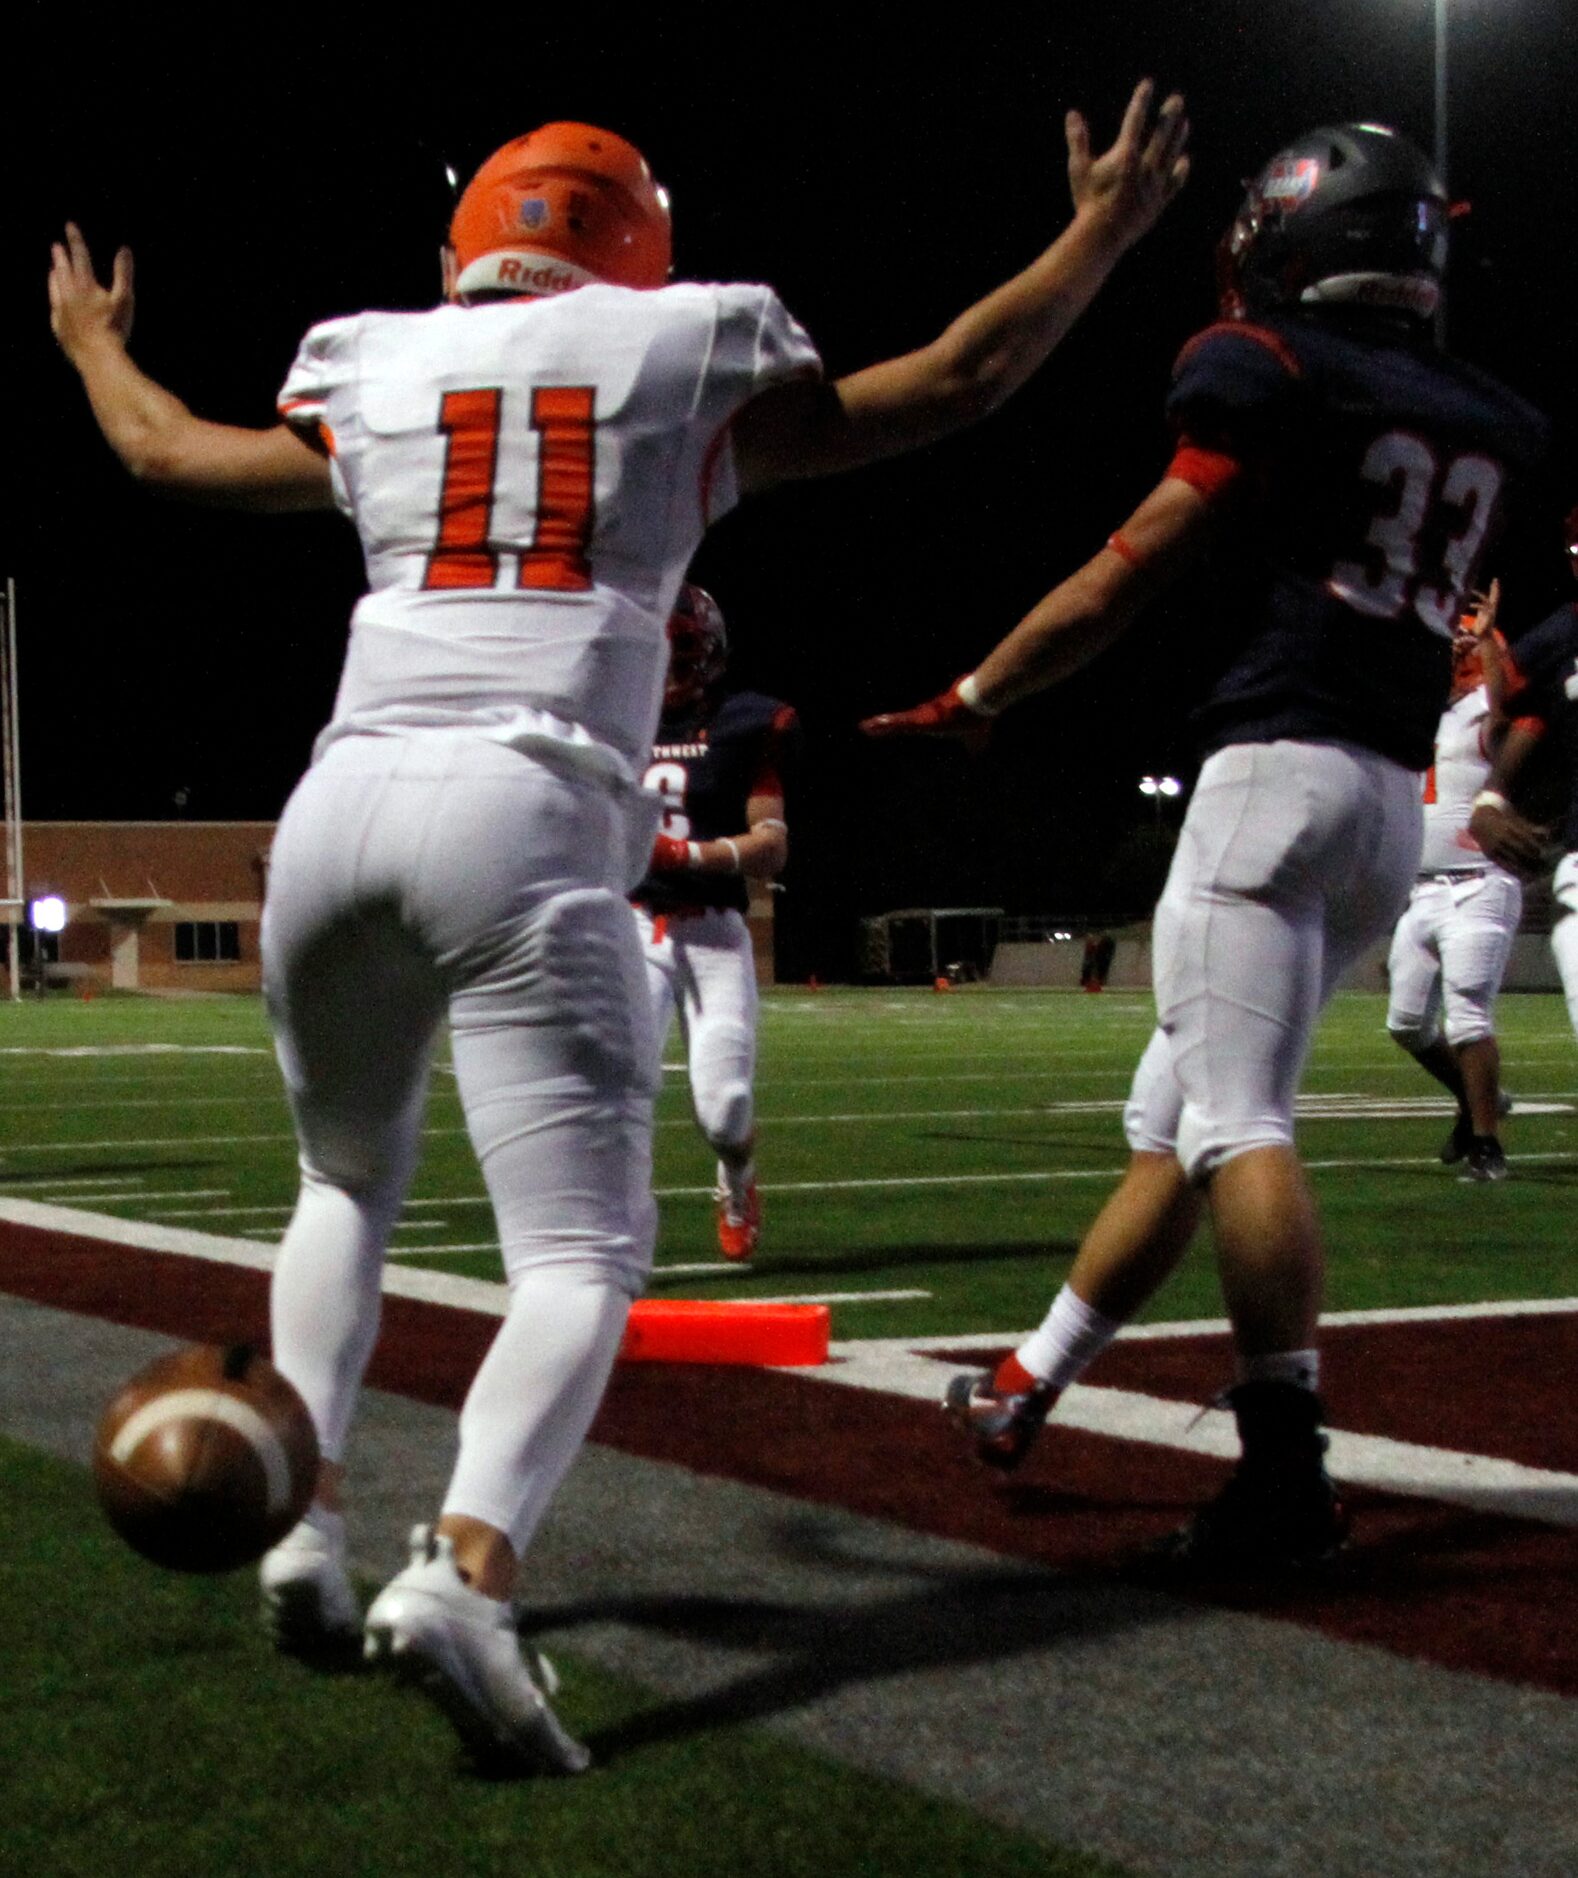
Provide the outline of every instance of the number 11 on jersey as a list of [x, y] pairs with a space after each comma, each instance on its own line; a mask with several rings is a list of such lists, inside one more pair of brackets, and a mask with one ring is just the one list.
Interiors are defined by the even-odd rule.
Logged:
[[501, 390], [492, 387], [445, 392], [436, 426], [446, 439], [444, 471], [438, 506], [439, 527], [423, 583], [424, 589], [491, 589], [497, 582], [501, 552], [518, 556], [517, 590], [583, 592], [593, 586], [588, 551], [594, 520], [594, 387], [538, 387], [531, 393], [531, 423], [539, 441], [534, 529], [529, 543], [497, 542], [492, 533], [494, 499], [500, 478]]

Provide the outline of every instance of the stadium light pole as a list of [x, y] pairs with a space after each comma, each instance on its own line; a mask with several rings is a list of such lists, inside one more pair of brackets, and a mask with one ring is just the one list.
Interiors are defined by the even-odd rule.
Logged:
[[21, 997], [20, 946], [23, 924], [24, 866], [21, 812], [16, 651], [15, 584], [10, 578], [5, 583], [3, 628], [0, 632], [0, 765], [5, 837], [5, 892], [0, 904], [7, 922], [9, 991], [13, 1003]]
[[1156, 824], [1160, 825], [1163, 798], [1176, 798], [1182, 791], [1183, 786], [1178, 778], [1170, 775], [1160, 776], [1145, 775], [1141, 778], [1138, 785], [1140, 793], [1152, 800]]
[[[1448, 125], [1448, 20], [1450, 0], [1433, 0], [1434, 28], [1434, 163], [1438, 177], [1450, 203]], [[1444, 349], [1446, 340], [1446, 316], [1444, 297], [1437, 304], [1434, 319], [1436, 343]]]

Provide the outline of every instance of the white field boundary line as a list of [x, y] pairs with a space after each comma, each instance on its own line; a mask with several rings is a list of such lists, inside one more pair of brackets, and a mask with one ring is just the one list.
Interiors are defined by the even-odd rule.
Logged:
[[[136, 1248], [266, 1271], [272, 1270], [276, 1248], [249, 1239], [227, 1237], [8, 1196], [0, 1197], [0, 1220]], [[1399, 1307], [1369, 1311], [1333, 1312], [1322, 1317], [1323, 1325], [1383, 1325], [1530, 1316], [1578, 1314], [1578, 1297], [1550, 1300], [1502, 1301], [1450, 1306]], [[504, 1283], [418, 1269], [386, 1270], [386, 1292], [502, 1316], [506, 1294]], [[936, 1351], [994, 1351], [1013, 1347], [1030, 1333], [1024, 1330], [839, 1341], [831, 1349], [843, 1369], [859, 1360]], [[1225, 1318], [1127, 1326], [1119, 1335], [1128, 1341], [1226, 1334], [1230, 1328]], [[471, 1249], [497, 1250], [495, 1243], [483, 1242]], [[678, 1268], [659, 1267], [658, 1275]]]
[[[0, 1198], [0, 1219], [111, 1243], [267, 1272], [274, 1268], [276, 1249], [251, 1240], [227, 1238], [20, 1199]], [[502, 1281], [487, 1281], [433, 1271], [386, 1265], [382, 1287], [385, 1293], [501, 1317], [505, 1314], [508, 1294]], [[851, 1293], [827, 1293], [754, 1299], [761, 1304], [923, 1301], [933, 1294], [922, 1289]], [[694, 1269], [738, 1271], [742, 1268], [707, 1266]], [[471, 1249], [497, 1251], [496, 1245], [482, 1245]], [[657, 1277], [679, 1268], [658, 1268]]]
[[[1550, 1315], [1578, 1315], [1578, 1297], [1558, 1299], [1498, 1300], [1470, 1304], [1383, 1308], [1322, 1313], [1322, 1328], [1341, 1326], [1373, 1327]], [[970, 1352], [995, 1353], [1018, 1346], [1031, 1334], [1026, 1330], [984, 1333], [938, 1334], [911, 1337], [834, 1341], [830, 1353], [842, 1362], [881, 1356], [887, 1353]], [[1230, 1335], [1231, 1325], [1226, 1318], [1127, 1325], [1118, 1334], [1123, 1341], [1150, 1341]]]
[[[1578, 1475], [1462, 1452], [1332, 1429], [1326, 1463], [1333, 1476], [1348, 1484], [1566, 1528], [1578, 1527]], [[1124, 1390], [1075, 1384], [1062, 1393], [1053, 1423], [1108, 1437], [1232, 1461], [1240, 1454], [1236, 1425], [1230, 1412]], [[910, 1352], [888, 1352], [879, 1359], [848, 1361], [804, 1373], [813, 1380], [939, 1403], [949, 1370], [940, 1360]]]
[[[1328, 1464], [1334, 1475], [1353, 1484], [1566, 1527], [1578, 1526], [1578, 1476], [1457, 1452], [1332, 1430]], [[1230, 1459], [1238, 1452], [1232, 1416], [1130, 1392], [1075, 1385], [1059, 1401], [1057, 1419], [1101, 1434]], [[21, 1199], [0, 1199], [0, 1219], [163, 1252], [266, 1271], [273, 1267], [273, 1251], [250, 1242], [122, 1220]], [[836, 1345], [837, 1361], [820, 1370], [800, 1370], [809, 1380], [937, 1401], [948, 1366], [899, 1340]], [[386, 1266], [384, 1292], [502, 1317], [508, 1296], [503, 1285], [432, 1271]], [[1578, 1299], [1405, 1312], [1346, 1313], [1327, 1321], [1365, 1323], [1578, 1311]], [[916, 1340], [960, 1349], [961, 1339]], [[1170, 1326], [1170, 1334], [1188, 1334], [1189, 1327]]]

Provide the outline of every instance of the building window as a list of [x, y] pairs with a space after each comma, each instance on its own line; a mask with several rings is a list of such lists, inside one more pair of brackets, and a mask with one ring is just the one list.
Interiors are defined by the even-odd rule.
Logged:
[[240, 960], [239, 923], [234, 921], [209, 921], [205, 922], [179, 922], [175, 924], [175, 957], [178, 962], [236, 962]]

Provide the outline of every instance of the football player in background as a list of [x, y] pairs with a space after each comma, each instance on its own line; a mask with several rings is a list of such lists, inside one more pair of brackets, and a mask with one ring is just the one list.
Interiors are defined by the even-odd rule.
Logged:
[[783, 784], [799, 729], [793, 708], [756, 692], [721, 690], [728, 657], [725, 617], [709, 592], [687, 581], [668, 624], [670, 662], [660, 722], [645, 783], [666, 805], [646, 876], [634, 894], [660, 1051], [677, 1012], [684, 1039], [692, 1104], [700, 1130], [718, 1157], [717, 1242], [730, 1261], [748, 1260], [757, 1246], [761, 1216], [755, 1169], [754, 1074], [758, 1000], [754, 956], [746, 920], [748, 879], [775, 879], [789, 858]]
[[1496, 1182], [1509, 1172], [1498, 1131], [1504, 1109], [1493, 1011], [1521, 916], [1522, 892], [1519, 878], [1484, 855], [1467, 829], [1475, 797], [1484, 786], [1507, 727], [1501, 704], [1501, 666], [1494, 622], [1499, 589], [1494, 581], [1484, 604], [1461, 622], [1453, 638], [1453, 677], [1448, 707], [1441, 719], [1423, 793], [1424, 836], [1419, 875], [1390, 945], [1387, 1027], [1392, 1038], [1455, 1096], [1459, 1113], [1440, 1157], [1447, 1164], [1465, 1163], [1465, 1179]]
[[[1558, 855], [1552, 887], [1556, 909], [1550, 940], [1574, 1033], [1578, 1036], [1578, 605], [1566, 604], [1515, 641], [1505, 659], [1507, 708], [1517, 715], [1484, 788], [1475, 800], [1469, 829], [1486, 853], [1508, 868], [1529, 877], [1541, 875]], [[1568, 790], [1566, 809], [1554, 833], [1532, 822], [1510, 804], [1509, 794], [1536, 745], [1544, 738], [1554, 740]], [[1578, 580], [1578, 511], [1577, 507], [1565, 519], [1564, 544], [1568, 567]]]
[[1421, 788], [1450, 681], [1451, 639], [1509, 484], [1544, 452], [1545, 421], [1506, 388], [1437, 352], [1432, 329], [1448, 248], [1448, 202], [1426, 159], [1402, 137], [1373, 125], [1335, 125], [1297, 140], [1261, 170], [1221, 246], [1224, 320], [1193, 338], [1176, 363], [1168, 406], [1177, 446], [1163, 480], [1093, 558], [1056, 588], [968, 676], [916, 709], [867, 721], [870, 734], [960, 733], [1076, 670], [1120, 637], [1142, 607], [1208, 553], [1220, 653], [1194, 727], [1203, 764], [1153, 924], [1158, 1027], [1142, 1058], [1126, 1113], [1131, 1167], [1092, 1228], [1046, 1321], [995, 1373], [955, 1377], [945, 1400], [985, 1459], [1010, 1465], [1024, 1454], [1054, 1400], [1167, 1276], [1187, 1245], [1202, 1198], [1211, 1215], [1238, 1366], [1230, 1397], [1243, 1453], [1224, 1491], [1166, 1544], [1162, 1558], [1182, 1570], [1279, 1570], [1323, 1561], [1345, 1541], [1347, 1518], [1325, 1470], [1316, 1340], [1324, 1255], [1312, 1192], [1293, 1144], [1293, 1101], [1317, 1015], [1347, 966], [1396, 922], [1418, 866]]
[[1136, 88], [1114, 147], [1093, 159], [1084, 119], [1067, 116], [1072, 222], [1041, 256], [919, 349], [827, 384], [812, 344], [767, 287], [670, 284], [670, 207], [638, 150], [589, 125], [549, 124], [494, 153], [463, 192], [451, 226], [440, 308], [333, 319], [308, 332], [280, 395], [280, 423], [261, 431], [204, 421], [131, 362], [132, 258], [122, 249], [105, 288], [75, 225], [53, 251], [51, 321], [107, 440], [136, 478], [174, 493], [255, 510], [343, 509], [361, 534], [371, 589], [357, 606], [334, 713], [278, 827], [264, 918], [265, 991], [300, 1144], [301, 1190], [272, 1281], [273, 1358], [310, 1406], [325, 1461], [314, 1508], [262, 1567], [266, 1608], [281, 1643], [306, 1653], [355, 1636], [362, 1620], [348, 1575], [340, 1504], [346, 1434], [378, 1327], [382, 1258], [417, 1156], [430, 1051], [447, 1017], [460, 1096], [492, 1201], [509, 1285], [507, 1312], [463, 1404], [456, 1467], [436, 1526], [416, 1529], [410, 1562], [366, 1613], [367, 1651], [419, 1679], [477, 1753], [513, 1769], [580, 1770], [589, 1756], [561, 1727], [522, 1658], [511, 1601], [521, 1554], [589, 1428], [650, 1261], [655, 1221], [649, 1164], [656, 1057], [641, 949], [628, 896], [648, 864], [659, 806], [640, 786], [656, 730], [667, 656], [665, 625], [702, 532], [744, 494], [892, 456], [947, 435], [996, 408], [1032, 374], [1185, 180], [1187, 124], [1176, 96], [1155, 110], [1149, 82]]

